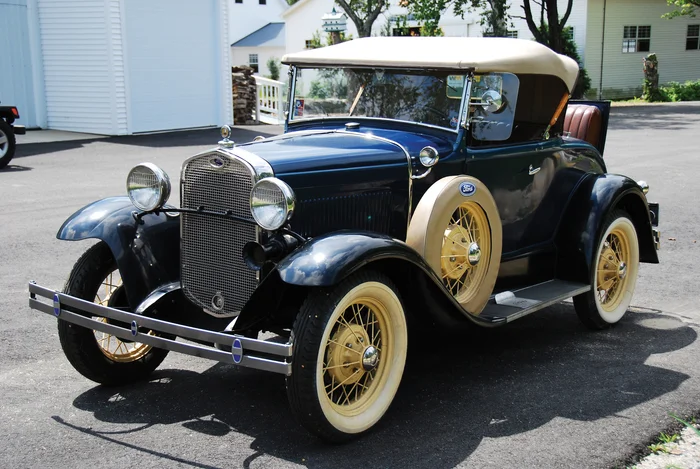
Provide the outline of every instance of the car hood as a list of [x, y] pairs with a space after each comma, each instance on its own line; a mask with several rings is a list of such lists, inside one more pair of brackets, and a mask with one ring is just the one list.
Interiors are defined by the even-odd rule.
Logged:
[[364, 131], [344, 131], [332, 129], [306, 130], [294, 132], [239, 146], [255, 154], [268, 161], [277, 177], [300, 172], [339, 170], [369, 166], [408, 165], [407, 151], [411, 157], [417, 157], [421, 149], [426, 146], [434, 146], [441, 152], [450, 147], [448, 142], [444, 139], [400, 131], [377, 129], [371, 129]]

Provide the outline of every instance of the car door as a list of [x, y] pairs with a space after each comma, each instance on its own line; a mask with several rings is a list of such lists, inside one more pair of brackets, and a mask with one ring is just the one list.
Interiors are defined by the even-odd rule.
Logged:
[[555, 194], [550, 190], [559, 165], [560, 153], [559, 138], [540, 142], [475, 149], [468, 149], [466, 172], [482, 181], [489, 189], [497, 205], [503, 229], [503, 256], [508, 257], [514, 255], [521, 251], [527, 251], [552, 239], [559, 217], [559, 211], [548, 202]]

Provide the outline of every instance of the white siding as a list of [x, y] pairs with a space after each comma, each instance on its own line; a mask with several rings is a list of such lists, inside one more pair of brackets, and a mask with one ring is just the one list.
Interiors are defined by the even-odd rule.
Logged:
[[231, 42], [229, 38], [230, 28], [230, 11], [229, 4], [230, 0], [218, 0], [219, 17], [219, 21], [217, 30], [219, 46], [219, 54], [221, 62], [221, 69], [219, 70], [220, 84], [220, 96], [219, 101], [221, 104], [218, 124], [223, 125], [227, 124], [232, 125], [234, 121], [233, 114], [232, 80], [231, 67], [230, 46]]
[[15, 123], [33, 127], [37, 126], [33, 85], [32, 69], [26, 0], [3, 0], [0, 4], [0, 44], [4, 45], [3, 51], [0, 55], [0, 99], [3, 105], [14, 105], [18, 107], [21, 118]]
[[[126, 133], [123, 72], [120, 62], [121, 52], [121, 30], [119, 12], [119, 0], [39, 0], [38, 7], [46, 100], [47, 123], [49, 128], [63, 130], [109, 134]], [[121, 72], [121, 85], [118, 76]]]
[[[642, 60], [649, 52], [622, 53], [623, 30], [624, 26], [651, 25], [650, 51], [656, 53], [659, 61], [659, 74], [660, 82], [696, 80], [700, 77], [700, 50], [685, 51], [687, 24], [700, 24], [700, 18], [676, 18], [672, 20], [661, 19], [661, 15], [669, 10], [665, 0], [608, 0], [605, 18], [605, 39], [602, 82], [603, 98], [614, 98], [640, 96], [643, 77]], [[592, 96], [596, 96], [601, 83], [601, 65], [603, 6], [603, 0], [588, 0], [588, 23], [585, 65], [592, 79]]]

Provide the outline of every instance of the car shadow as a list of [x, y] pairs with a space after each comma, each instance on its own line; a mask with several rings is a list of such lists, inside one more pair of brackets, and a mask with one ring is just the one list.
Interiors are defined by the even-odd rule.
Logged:
[[[91, 139], [36, 143], [26, 143], [18, 145], [14, 158], [18, 158], [65, 151], [83, 147], [96, 142], [107, 142], [112, 144], [159, 148], [197, 146], [214, 146], [221, 139], [219, 128], [201, 129], [159, 133], [109, 137], [98, 137]], [[231, 140], [237, 143], [246, 143], [251, 141], [257, 136], [269, 137], [277, 135], [283, 132], [282, 126], [257, 125], [259, 126], [232, 127]]]
[[18, 172], [29, 171], [33, 169], [32, 167], [22, 166], [18, 165], [8, 164], [8, 165], [1, 169], [0, 170], [0, 174], [5, 173]]
[[[203, 435], [223, 437], [233, 431], [253, 437], [251, 448], [256, 452], [243, 463], [245, 468], [257, 457], [268, 455], [314, 467], [358, 468], [364, 465], [390, 467], [452, 467], [464, 461], [484, 439], [523, 433], [541, 426], [558, 417], [589, 422], [608, 417], [672, 391], [689, 378], [686, 374], [645, 364], [650, 355], [681, 349], [697, 340], [696, 332], [676, 318], [654, 313], [629, 313], [618, 326], [605, 331], [591, 332], [579, 324], [571, 304], [560, 304], [502, 328], [471, 330], [457, 334], [428, 332], [410, 339], [421, 344], [412, 350], [401, 387], [389, 412], [368, 436], [344, 445], [327, 445], [306, 433], [294, 420], [288, 408], [283, 377], [218, 363], [202, 373], [180, 370], [157, 371], [149, 382], [118, 388], [95, 387], [74, 399], [74, 407], [91, 413], [101, 422], [138, 425], [132, 433], [157, 424], [179, 424]], [[112, 434], [77, 428], [83, 432], [121, 444]], [[180, 461], [179, 456], [158, 455]], [[72, 427], [57, 416], [53, 419]]]
[[689, 115], [700, 115], [700, 105], [694, 104], [683, 104], [679, 105], [630, 106], [622, 107], [616, 107], [611, 110], [608, 128], [610, 130], [634, 130], [643, 129], [666, 130], [680, 130], [689, 128], [694, 124], [695, 120]]

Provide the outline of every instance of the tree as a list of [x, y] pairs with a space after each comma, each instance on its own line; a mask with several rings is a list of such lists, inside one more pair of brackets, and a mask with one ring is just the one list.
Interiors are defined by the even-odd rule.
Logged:
[[[560, 19], [557, 0], [523, 0], [523, 8], [525, 16], [520, 18], [525, 19], [536, 41], [549, 47], [556, 52], [567, 56], [579, 63], [579, 77], [571, 96], [581, 99], [590, 88], [591, 81], [585, 69], [580, 66], [581, 60], [574, 42], [571, 27], [566, 27], [572, 8], [573, 0], [568, 0], [564, 16]], [[536, 22], [532, 9], [531, 1], [540, 7], [538, 22]]]
[[568, 0], [566, 11], [560, 19], [557, 0], [532, 0], [532, 2], [540, 6], [539, 19], [539, 24], [535, 22], [531, 5], [531, 0], [523, 0], [524, 18], [528, 26], [536, 41], [541, 43], [549, 47], [556, 52], [560, 53], [564, 53], [564, 29], [572, 10], [573, 0]]
[[695, 7], [700, 8], [700, 0], [667, 0], [667, 4], [674, 9], [674, 10], [661, 16], [662, 18], [671, 19], [680, 16], [684, 16], [695, 17]]
[[355, 24], [359, 37], [367, 37], [371, 36], [373, 23], [374, 24], [380, 14], [388, 8], [388, 0], [336, 0], [336, 2], [347, 15], [350, 20]]
[[421, 35], [440, 35], [438, 24], [443, 13], [451, 7], [456, 16], [464, 17], [465, 13], [481, 9], [481, 25], [486, 27], [484, 32], [486, 36], [501, 37], [507, 36], [508, 26], [510, 22], [510, 17], [508, 11], [509, 5], [507, 0], [401, 0], [398, 5], [406, 7], [416, 20], [422, 23]]

